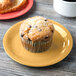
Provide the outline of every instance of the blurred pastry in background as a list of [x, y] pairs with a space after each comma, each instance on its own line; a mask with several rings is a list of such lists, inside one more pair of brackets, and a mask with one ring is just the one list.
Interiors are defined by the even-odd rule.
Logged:
[[15, 11], [20, 10], [24, 7], [26, 6], [27, 2], [27, 0], [0, 0], [0, 14], [11, 12]]

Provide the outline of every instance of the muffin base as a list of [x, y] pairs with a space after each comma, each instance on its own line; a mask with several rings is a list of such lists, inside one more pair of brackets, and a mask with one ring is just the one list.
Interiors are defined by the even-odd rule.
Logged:
[[21, 40], [22, 43], [24, 48], [25, 48], [29, 51], [33, 52], [34, 53], [38, 53], [48, 50], [52, 43], [52, 39], [48, 40], [50, 41], [42, 42], [35, 43], [37, 42], [33, 43], [31, 42], [33, 41], [27, 41]]

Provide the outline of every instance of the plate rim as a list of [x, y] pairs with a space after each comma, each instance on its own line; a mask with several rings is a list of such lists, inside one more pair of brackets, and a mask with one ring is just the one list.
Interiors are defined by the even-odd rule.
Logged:
[[56, 61], [53, 63], [48, 64], [44, 65], [31, 65], [22, 63], [21, 61], [17, 59], [13, 56], [8, 53], [7, 48], [5, 44], [5, 42], [8, 32], [13, 28], [24, 21], [25, 20], [21, 21], [15, 24], [11, 27], [8, 29], [3, 38], [3, 45], [4, 49], [8, 56], [16, 62], [21, 64], [24, 65], [32, 67], [44, 67], [53, 65], [61, 61], [66, 57], [68, 56], [72, 49], [73, 45], [73, 39], [71, 33], [67, 30], [69, 29], [67, 29], [62, 25], [59, 23], [55, 21], [51, 20], [54, 24], [58, 25], [65, 29], [70, 36], [71, 43], [70, 44], [70, 48], [68, 48], [69, 52], [68, 50], [67, 53], [62, 57], [58, 60], [54, 60]]
[[[0, 20], [7, 20], [16, 18], [21, 16], [28, 12], [32, 7], [34, 2], [33, 0], [28, 0], [30, 1], [29, 8], [27, 6], [24, 8], [22, 9], [28, 8], [26, 11], [20, 14], [17, 13], [17, 15], [9, 17], [2, 17], [4, 18], [0, 17]], [[10, 11], [9, 14], [10, 16]], [[17, 12], [16, 10], [15, 12]], [[11, 13], [13, 13], [12, 11]], [[20, 9], [20, 11], [21, 11], [21, 10]]]

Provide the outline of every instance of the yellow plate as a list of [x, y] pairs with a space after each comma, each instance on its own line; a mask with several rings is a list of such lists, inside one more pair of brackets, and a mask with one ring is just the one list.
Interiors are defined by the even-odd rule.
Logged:
[[33, 67], [42, 67], [52, 65], [57, 63], [64, 59], [70, 52], [72, 48], [73, 42], [72, 37], [70, 33], [65, 27], [60, 24], [56, 22], [51, 20], [54, 24], [55, 30], [53, 38], [52, 46], [48, 49], [50, 50], [40, 53], [32, 53], [26, 50], [23, 47], [20, 40], [19, 33], [19, 29], [20, 25], [22, 22], [22, 21], [12, 26], [6, 33], [3, 39], [3, 45], [6, 52], [12, 59], [21, 64], [22, 64]]

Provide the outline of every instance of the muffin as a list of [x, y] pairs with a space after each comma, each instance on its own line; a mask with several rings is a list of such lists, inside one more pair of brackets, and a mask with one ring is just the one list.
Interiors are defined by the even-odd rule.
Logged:
[[0, 0], [0, 14], [10, 12], [19, 10], [26, 6], [27, 0]]
[[21, 41], [24, 47], [29, 51], [37, 53], [42, 52], [48, 50], [48, 49], [51, 45], [52, 43], [52, 39], [54, 31], [54, 27], [51, 21], [50, 20], [40, 16], [37, 16], [29, 18], [24, 21], [23, 22], [20, 27], [20, 35]]

